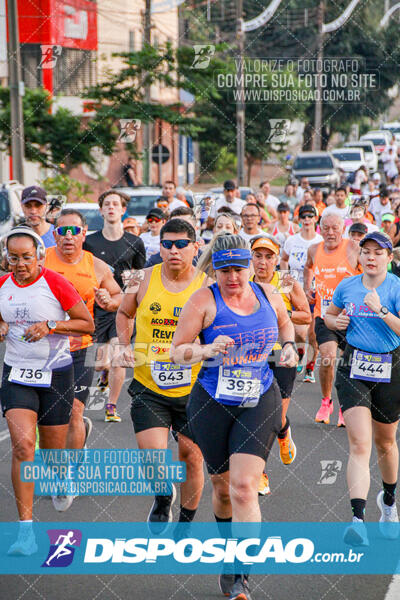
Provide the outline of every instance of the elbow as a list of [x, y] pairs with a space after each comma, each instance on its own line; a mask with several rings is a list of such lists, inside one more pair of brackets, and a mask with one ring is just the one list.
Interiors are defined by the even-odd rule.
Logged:
[[93, 319], [91, 317], [90, 321], [87, 321], [87, 325], [85, 333], [92, 334], [95, 332], [95, 324]]

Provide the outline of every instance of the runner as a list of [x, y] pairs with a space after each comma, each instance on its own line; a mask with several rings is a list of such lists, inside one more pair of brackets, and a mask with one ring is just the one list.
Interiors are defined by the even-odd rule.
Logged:
[[146, 220], [148, 224], [149, 230], [146, 232], [141, 234], [140, 237], [144, 243], [147, 261], [150, 257], [150, 256], [159, 252], [160, 248], [160, 231], [166, 220], [166, 215], [157, 207], [151, 209], [146, 216]]
[[253, 203], [249, 203], [244, 206], [242, 210], [241, 215], [243, 227], [239, 232], [239, 234], [243, 239], [249, 243], [252, 238], [257, 235], [263, 233], [259, 225], [261, 218], [260, 210], [257, 204]]
[[[300, 283], [287, 273], [281, 278], [281, 272], [275, 270], [279, 259], [280, 247], [276, 239], [269, 237], [263, 236], [258, 236], [251, 241], [252, 261], [255, 274], [250, 280], [260, 283], [272, 285], [275, 289], [281, 295], [289, 316], [294, 325], [308, 325], [311, 321], [311, 314], [306, 296]], [[280, 457], [283, 464], [288, 465], [294, 461], [296, 454], [296, 448], [291, 435], [290, 423], [287, 415], [296, 375], [296, 368], [281, 367], [277, 359], [277, 354], [281, 347], [277, 342], [272, 351], [269, 363], [278, 384], [282, 398], [282, 421], [281, 428], [277, 436], [280, 449]], [[267, 495], [270, 491], [268, 475], [264, 471], [259, 488], [259, 495]]]
[[284, 203], [280, 203], [277, 207], [278, 219], [276, 223], [272, 224], [269, 231], [273, 237], [277, 240], [282, 248], [287, 239], [295, 234], [299, 231], [299, 226], [289, 220], [290, 216], [290, 208], [288, 204]]
[[169, 212], [173, 212], [172, 211], [177, 208], [187, 206], [186, 202], [184, 202], [176, 197], [176, 186], [175, 182], [171, 180], [168, 180], [164, 182], [162, 189], [162, 195], [164, 199], [168, 202], [168, 207], [165, 209]]
[[337, 287], [325, 317], [326, 325], [332, 330], [346, 331], [346, 346], [342, 361], [337, 370], [336, 387], [347, 430], [350, 451], [347, 469], [347, 479], [354, 522], [345, 531], [344, 542], [355, 545], [369, 545], [364, 520], [366, 503], [370, 482], [369, 463], [373, 438], [375, 443], [383, 488], [377, 496], [377, 503], [381, 512], [380, 530], [385, 537], [393, 539], [399, 536], [397, 509], [395, 499], [398, 471], [398, 451], [396, 435], [400, 413], [399, 387], [400, 381], [400, 280], [386, 270], [393, 257], [391, 240], [385, 233], [373, 232], [366, 235], [360, 243], [361, 248], [360, 261], [365, 273], [343, 280]]
[[20, 481], [21, 462], [34, 460], [36, 431], [38, 425], [41, 448], [64, 448], [73, 401], [73, 370], [67, 334], [91, 334], [94, 330], [94, 323], [81, 298], [65, 278], [40, 266], [46, 250], [41, 237], [29, 227], [17, 227], [2, 238], [2, 251], [6, 256], [12, 272], [0, 278], [0, 341], [6, 342], [1, 391], [1, 404], [10, 434], [12, 447], [12, 480], [20, 523], [18, 538], [9, 550], [9, 554], [30, 555], [37, 551], [37, 547], [32, 527], [32, 515], [34, 483]]
[[[295, 235], [288, 237], [282, 251], [280, 265], [281, 270], [285, 270], [289, 269], [298, 275], [298, 281], [303, 287], [304, 281], [304, 268], [306, 263], [308, 248], [314, 244], [321, 242], [324, 238], [316, 233], [316, 227], [319, 216], [316, 208], [312, 205], [307, 205], [300, 206], [299, 213], [299, 218], [301, 225], [301, 230]], [[307, 340], [311, 351], [309, 359], [306, 363], [306, 370], [303, 382], [315, 383], [314, 369], [316, 360], [318, 355], [318, 347], [315, 336], [314, 326], [315, 322], [314, 317], [314, 304], [309, 304], [312, 315], [312, 323], [308, 326], [295, 324], [295, 339], [297, 344], [302, 344], [298, 346], [299, 362], [298, 370], [302, 370], [302, 360], [305, 353], [305, 344]]]
[[[203, 254], [198, 268], [207, 272], [211, 264], [217, 280], [211, 287], [197, 291], [184, 306], [174, 337], [171, 357], [175, 363], [188, 365], [206, 361], [192, 390], [187, 410], [190, 427], [205, 459], [213, 488], [213, 506], [216, 521], [259, 522], [261, 518], [257, 490], [268, 453], [275, 436], [281, 428], [281, 399], [278, 387], [266, 359], [280, 335], [282, 342], [281, 366], [294, 367], [298, 358], [294, 346], [294, 329], [280, 295], [272, 293], [271, 286], [249, 282], [251, 254], [248, 243], [239, 236], [226, 234], [216, 237], [210, 249]], [[221, 592], [230, 594], [231, 599], [249, 600], [248, 573], [220, 576]], [[200, 335], [201, 345], [194, 342]]]
[[[308, 251], [307, 260], [304, 271], [304, 289], [310, 304], [315, 304], [315, 333], [321, 357], [321, 362], [319, 372], [322, 395], [321, 406], [316, 415], [315, 421], [329, 424], [330, 416], [333, 411], [333, 402], [331, 397], [335, 368], [337, 349], [343, 346], [344, 338], [342, 331], [332, 331], [327, 328], [323, 320], [328, 306], [331, 302], [334, 291], [342, 279], [357, 274], [359, 264], [358, 259], [359, 246], [350, 240], [344, 240], [342, 236], [344, 227], [343, 218], [336, 214], [324, 214], [321, 220], [321, 232], [323, 241], [310, 247]], [[339, 407], [338, 427], [344, 426], [342, 411]], [[315, 277], [315, 298], [311, 288], [313, 277]]]
[[54, 236], [53, 237], [54, 226], [50, 223], [46, 221], [46, 215], [48, 207], [47, 203], [46, 192], [44, 189], [37, 186], [30, 186], [23, 190], [21, 198], [21, 205], [25, 220], [26, 225], [30, 227], [41, 237], [46, 248], [55, 245]]
[[[124, 346], [121, 362], [124, 366], [134, 367], [134, 376], [128, 390], [132, 398], [131, 415], [139, 449], [153, 448], [167, 449], [170, 426], [178, 434], [179, 460], [185, 461], [187, 470], [185, 482], [181, 484], [180, 523], [193, 521], [202, 492], [204, 481], [202, 456], [200, 450], [191, 440], [187, 424], [186, 405], [190, 391], [201, 367], [173, 367], [169, 358], [169, 349], [181, 310], [188, 299], [204, 282], [204, 275], [198, 276], [192, 262], [198, 250], [195, 231], [191, 224], [177, 217], [167, 222], [160, 232], [162, 264], [144, 270], [145, 276], [138, 289], [132, 290], [128, 288], [117, 314], [117, 330], [120, 343]], [[172, 507], [176, 493], [173, 485], [172, 495], [156, 496], [148, 517], [148, 521], [152, 532], [161, 533], [172, 518]], [[137, 331], [134, 352], [130, 345], [134, 317]]]
[[[139, 270], [143, 268], [145, 261], [145, 248], [142, 240], [136, 236], [125, 231], [121, 220], [130, 199], [126, 195], [111, 189], [100, 195], [98, 201], [100, 213], [105, 221], [103, 229], [88, 236], [84, 239], [83, 249], [90, 252], [98, 259], [105, 262], [111, 269], [115, 280], [120, 288], [123, 288], [122, 273], [127, 270]], [[94, 308], [94, 315], [96, 326], [96, 342], [101, 345], [98, 350], [98, 357], [100, 361], [96, 363], [96, 370], [101, 371], [97, 386], [104, 391], [109, 385], [109, 397], [105, 409], [105, 422], [120, 422], [121, 418], [116, 408], [126, 374], [126, 370], [114, 364], [113, 357], [115, 346], [118, 342], [115, 323], [116, 313], [116, 308], [104, 310], [96, 301]]]
[[[95, 300], [101, 308], [111, 311], [116, 311], [121, 300], [121, 291], [106, 263], [93, 256], [90, 252], [83, 250], [83, 245], [86, 233], [86, 223], [83, 216], [76, 209], [64, 209], [57, 220], [55, 232], [56, 246], [46, 250], [45, 266], [63, 275], [75, 288], [85, 303], [92, 316]], [[92, 424], [89, 418], [83, 416], [86, 401], [88, 397], [93, 378], [95, 360], [87, 350], [93, 345], [92, 335], [84, 335], [79, 337], [70, 337], [70, 345], [74, 366], [74, 398], [73, 407], [69, 424], [66, 447], [74, 449], [83, 448], [91, 431]], [[66, 511], [73, 502], [74, 496], [58, 496], [52, 498], [56, 510]]]
[[213, 230], [216, 216], [219, 210], [219, 209], [227, 207], [231, 209], [235, 214], [240, 215], [242, 210], [246, 203], [241, 199], [236, 197], [237, 186], [233, 180], [228, 180], [224, 182], [223, 189], [224, 198], [218, 198], [211, 206], [207, 222], [207, 229]]
[[322, 216], [325, 216], [329, 214], [333, 214], [338, 215], [344, 219], [348, 218], [349, 208], [346, 203], [347, 193], [345, 187], [338, 187], [335, 192], [335, 203], [328, 206], [323, 210]]

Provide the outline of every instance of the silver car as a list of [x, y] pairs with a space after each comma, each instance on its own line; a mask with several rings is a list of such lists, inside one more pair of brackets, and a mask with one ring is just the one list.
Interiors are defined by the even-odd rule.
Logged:
[[298, 181], [303, 177], [307, 177], [311, 187], [317, 187], [324, 191], [329, 192], [340, 184], [340, 172], [338, 163], [331, 153], [327, 151], [306, 151], [298, 154], [294, 161], [292, 169], [292, 174]]

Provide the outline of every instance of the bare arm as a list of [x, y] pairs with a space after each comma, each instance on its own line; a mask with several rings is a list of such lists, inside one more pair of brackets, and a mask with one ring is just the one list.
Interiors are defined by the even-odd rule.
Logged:
[[289, 264], [288, 266], [289, 256], [283, 249], [280, 262], [280, 269], [283, 270], [289, 270]]
[[292, 322], [299, 325], [306, 324], [310, 324], [312, 320], [311, 314], [308, 301], [304, 291], [302, 287], [298, 281], [294, 281], [292, 289], [289, 295], [290, 301], [294, 310], [292, 311], [291, 318]]
[[324, 318], [325, 324], [329, 329], [334, 330], [346, 330], [350, 321], [350, 317], [345, 314], [345, 310], [343, 310], [336, 306], [331, 302], [327, 309], [326, 313]]
[[[53, 332], [54, 333], [66, 335], [73, 335], [92, 334], [95, 328], [93, 320], [86, 306], [82, 300], [81, 300], [67, 312], [71, 319], [64, 321], [56, 321], [57, 325]], [[24, 339], [28, 342], [35, 342], [50, 334], [50, 331], [46, 321], [35, 323], [29, 327], [24, 332]]]
[[94, 263], [96, 275], [100, 285], [99, 289], [95, 289], [95, 299], [97, 304], [103, 309], [114, 313], [118, 308], [122, 299], [122, 293], [119, 286], [115, 280], [111, 271], [107, 264], [103, 261], [95, 257], [94, 258]]
[[304, 289], [308, 302], [314, 305], [315, 301], [311, 294], [311, 286], [313, 278], [314, 273], [313, 272], [314, 260], [317, 244], [316, 244], [309, 247], [307, 254], [307, 258], [304, 270]]
[[[293, 324], [289, 317], [286, 307], [280, 294], [273, 293], [273, 288], [268, 284], [258, 284], [262, 286], [270, 302], [276, 313], [277, 317], [280, 341], [282, 348], [279, 366], [292, 367], [296, 365], [298, 361], [298, 356], [292, 343], [295, 338], [295, 333]], [[289, 344], [286, 342], [292, 342]]]

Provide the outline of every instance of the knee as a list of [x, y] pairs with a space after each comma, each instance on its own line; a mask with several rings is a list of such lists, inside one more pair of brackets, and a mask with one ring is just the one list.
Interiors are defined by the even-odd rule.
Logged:
[[395, 439], [387, 438], [375, 438], [375, 445], [377, 449], [377, 451], [381, 453], [382, 454], [388, 454], [393, 451], [394, 446], [397, 450], [397, 444]]
[[78, 406], [75, 402], [74, 400], [74, 404], [71, 412], [70, 419], [69, 423], [74, 426], [80, 423], [83, 423], [83, 418], [84, 406], [80, 401]]
[[218, 484], [214, 484], [214, 494], [219, 503], [225, 505], [229, 505], [230, 503], [229, 483], [220, 483]]
[[253, 478], [249, 477], [244, 477], [240, 480], [231, 482], [231, 496], [232, 500], [235, 504], [246, 505], [250, 504], [254, 499], [257, 495], [257, 486]]
[[35, 449], [35, 440], [30, 440], [26, 438], [23, 438], [13, 445], [13, 455], [15, 459], [22, 462], [25, 461], [29, 461], [33, 460]]
[[369, 456], [371, 449], [371, 445], [369, 440], [357, 439], [355, 439], [350, 441], [350, 452], [352, 455], [363, 456]]
[[198, 471], [202, 471], [203, 465], [203, 458], [201, 453], [198, 448], [192, 448], [185, 451], [180, 456], [180, 460], [183, 460], [185, 462], [187, 471], [191, 472]]

